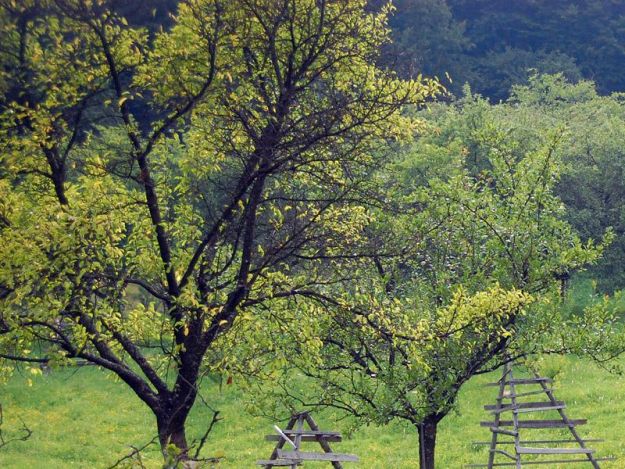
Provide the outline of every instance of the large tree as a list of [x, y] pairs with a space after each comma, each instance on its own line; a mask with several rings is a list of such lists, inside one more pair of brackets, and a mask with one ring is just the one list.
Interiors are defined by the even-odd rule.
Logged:
[[[172, 28], [153, 37], [133, 26], [101, 0], [6, 0], [0, 11], [2, 71], [0, 82], [1, 139], [0, 182], [0, 364], [5, 370], [17, 362], [65, 363], [75, 359], [86, 360], [118, 376], [154, 413], [161, 445], [187, 458], [189, 447], [184, 425], [196, 398], [205, 358], [241, 315], [254, 320], [251, 308], [331, 282], [331, 273], [319, 260], [346, 250], [366, 220], [361, 210], [351, 208], [366, 196], [369, 176], [388, 141], [410, 131], [410, 120], [398, 113], [404, 104], [422, 102], [438, 88], [429, 82], [403, 82], [374, 66], [379, 46], [387, 40], [386, 9], [367, 13], [364, 0], [191, 0], [181, 3]], [[148, 299], [137, 304], [128, 292], [139, 288]], [[148, 354], [142, 345], [158, 343]]]

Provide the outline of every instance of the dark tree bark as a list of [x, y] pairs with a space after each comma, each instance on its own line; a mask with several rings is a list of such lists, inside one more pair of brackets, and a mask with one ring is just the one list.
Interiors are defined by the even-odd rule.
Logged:
[[171, 445], [175, 446], [179, 452], [179, 456], [181, 460], [187, 459], [189, 450], [185, 430], [186, 419], [188, 415], [188, 411], [185, 412], [181, 409], [174, 408], [165, 409], [157, 415], [157, 425], [159, 440], [163, 454], [167, 456], [167, 447]]
[[417, 425], [419, 440], [420, 469], [435, 469], [435, 452], [437, 432], [437, 426], [441, 419], [440, 415], [434, 414], [436, 415], [429, 415], [424, 418], [422, 423]]

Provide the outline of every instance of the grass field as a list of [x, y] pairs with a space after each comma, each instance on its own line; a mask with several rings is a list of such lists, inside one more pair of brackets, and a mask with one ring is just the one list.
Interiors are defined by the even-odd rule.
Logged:
[[[18, 469], [106, 468], [129, 451], [129, 445], [142, 445], [152, 438], [155, 426], [152, 417], [143, 405], [123, 384], [117, 383], [92, 367], [57, 371], [34, 380], [31, 388], [26, 385], [26, 377], [17, 376], [5, 387], [0, 388], [0, 399], [5, 413], [4, 432], [9, 437], [19, 426], [18, 416], [34, 431], [32, 436], [27, 442], [14, 442], [0, 450], [0, 467]], [[566, 401], [570, 417], [588, 419], [588, 425], [579, 428], [583, 436], [606, 439], [603, 443], [593, 444], [600, 456], [615, 456], [621, 459], [601, 466], [607, 468], [624, 468], [625, 461], [625, 377], [611, 375], [587, 362], [571, 358], [555, 358], [551, 367], [562, 370], [556, 380], [557, 397]], [[211, 404], [222, 412], [224, 419], [211, 435], [206, 454], [224, 456], [219, 468], [252, 468], [256, 459], [268, 457], [273, 446], [263, 440], [264, 434], [272, 432], [272, 421], [248, 416], [242, 411], [244, 396], [234, 384], [220, 391], [216, 386], [207, 384], [203, 394], [212, 398]], [[497, 376], [481, 376], [470, 382], [461, 393], [457, 411], [441, 423], [437, 453], [439, 469], [460, 468], [466, 463], [485, 462], [487, 455], [486, 448], [474, 446], [470, 442], [489, 439], [489, 431], [479, 426], [479, 421], [488, 417], [480, 408], [494, 400], [496, 389], [480, 386]], [[360, 429], [335, 447], [336, 451], [356, 453], [362, 461], [349, 467], [413, 469], [418, 465], [417, 437], [413, 428], [398, 423], [385, 427], [369, 427]], [[329, 412], [315, 416], [325, 429], [342, 430], [347, 424]], [[196, 437], [209, 417], [208, 411], [200, 409], [191, 418], [189, 437]], [[155, 445], [145, 455], [148, 467], [159, 467], [159, 454]], [[559, 468], [556, 464], [538, 467]], [[317, 464], [306, 464], [312, 467], [322, 467]]]

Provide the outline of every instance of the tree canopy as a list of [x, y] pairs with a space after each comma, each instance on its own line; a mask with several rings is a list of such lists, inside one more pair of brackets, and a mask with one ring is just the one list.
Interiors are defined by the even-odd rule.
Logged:
[[[566, 211], [555, 190], [565, 165], [566, 145], [576, 130], [550, 120], [550, 126], [533, 122], [537, 115], [515, 101], [495, 107], [469, 93], [457, 105], [436, 107], [420, 114], [429, 129], [389, 165], [378, 172], [389, 204], [380, 210], [371, 209], [367, 236], [381, 254], [377, 257], [350, 267], [359, 273], [358, 281], [347, 280], [310, 303], [289, 304], [290, 322], [298, 327], [289, 334], [282, 324], [266, 321], [259, 337], [246, 327], [238, 340], [243, 344], [248, 336], [257, 371], [276, 384], [267, 404], [260, 399], [260, 407], [332, 406], [358, 419], [359, 423], [385, 424], [395, 419], [408, 421], [420, 434], [421, 468], [434, 468], [437, 424], [454, 408], [459, 390], [473, 376], [497, 369], [504, 362], [541, 353], [579, 353], [601, 361], [621, 352], [622, 343], [616, 313], [602, 304], [576, 315], [560, 307], [564, 279], [594, 262], [613, 237], [608, 231], [603, 245], [581, 240], [566, 219]], [[301, 373], [311, 380], [300, 386], [297, 376]], [[275, 365], [268, 359], [273, 353], [281, 357]]]
[[[79, 357], [118, 375], [155, 414], [161, 446], [174, 445], [182, 458], [189, 456], [184, 422], [195, 401], [208, 352], [248, 308], [313, 290], [328, 279], [318, 261], [348, 250], [366, 219], [354, 204], [366, 194], [368, 178], [387, 142], [411, 134], [411, 119], [400, 115], [402, 105], [422, 102], [437, 91], [438, 85], [425, 81], [403, 81], [373, 65], [380, 45], [387, 40], [386, 9], [366, 13], [364, 1], [341, 2], [249, 0], [234, 1], [196, 0], [180, 4], [172, 27], [151, 37], [144, 28], [132, 26], [104, 2], [40, 1], [3, 3], [1, 20], [3, 41], [2, 118], [0, 284], [2, 289], [0, 351], [3, 365], [17, 361], [64, 363]], [[129, 293], [130, 286], [141, 289], [148, 301], [134, 303]], [[146, 353], [142, 345], [157, 341], [157, 353]]]

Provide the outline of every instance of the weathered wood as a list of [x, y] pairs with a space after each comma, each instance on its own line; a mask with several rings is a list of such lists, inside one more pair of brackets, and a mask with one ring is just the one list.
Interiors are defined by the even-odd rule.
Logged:
[[513, 393], [515, 394], [510, 393], [506, 393], [503, 397], [507, 399], [523, 397], [534, 395], [544, 394], [546, 392], [542, 390], [533, 390], [535, 391], [530, 391], [519, 393]]
[[563, 405], [561, 406], [551, 406], [539, 407], [523, 409], [518, 408], [518, 406], [508, 406], [498, 409], [490, 411], [491, 414], [499, 414], [507, 412], [527, 413], [538, 412], [542, 412], [553, 411], [563, 409], [567, 407]]
[[[518, 428], [534, 429], [549, 428], [565, 428], [570, 426], [583, 425], [587, 423], [587, 419], [569, 419], [568, 422], [561, 420], [527, 420], [519, 421]], [[499, 422], [499, 426], [508, 426], [506, 427], [514, 426], [514, 422], [510, 420], [504, 420]], [[485, 427], [492, 427], [495, 422], [489, 421], [484, 421], [479, 424]]]
[[319, 461], [342, 462], [358, 462], [358, 457], [354, 455], [335, 453], [321, 453], [297, 451], [279, 451], [279, 459], [286, 459], [306, 461]]
[[[499, 434], [502, 433], [498, 425], [501, 415], [496, 413], [495, 418], [495, 425], [489, 429], [492, 433], [491, 440], [491, 445], [489, 454], [488, 467], [492, 468], [492, 464], [494, 463], [495, 454], [492, 450], [496, 449], [496, 447], [498, 440]], [[501, 406], [506, 385], [505, 386], [505, 381], [508, 375], [512, 373], [512, 369], [509, 363], [504, 365], [501, 379], [500, 378], [499, 392], [497, 400], [499, 406]], [[509, 431], [503, 430], [504, 435]], [[517, 433], [514, 433], [513, 436], [517, 437]]]
[[[516, 408], [519, 409], [532, 409], [542, 407], [547, 407], [555, 404], [551, 402], [547, 401], [542, 401], [540, 402], [521, 402], [517, 403]], [[493, 410], [512, 409], [512, 405], [508, 404], [499, 407], [496, 403], [492, 405], [485, 405], [483, 410]], [[564, 401], [556, 401], [556, 405], [564, 405]]]
[[[583, 440], [579, 435], [574, 427], [575, 426], [570, 425], [571, 421], [563, 410], [557, 410], [563, 420], [568, 424], [569, 430], [571, 434], [577, 441], [581, 448], [585, 448], [585, 444]], [[540, 385], [549, 398], [551, 402], [555, 402], [556, 400], [554, 395], [551, 389], [547, 387], [545, 383], [541, 383]], [[594, 469], [601, 469], [596, 459], [593, 454], [586, 454], [586, 457], [592, 465]]]
[[[259, 460], [255, 463], [258, 465], [267, 467], [267, 466], [271, 467], [278, 466], [284, 467], [285, 466], [293, 466], [294, 462], [291, 460]], [[296, 465], [302, 465], [302, 463], [298, 461], [299, 462], [295, 462]]]
[[[295, 446], [295, 452], [299, 452], [301, 447], [302, 431], [303, 430], [304, 418], [303, 414], [300, 414], [297, 421], [297, 428], [295, 432], [295, 436], [294, 440]], [[296, 465], [294, 463], [291, 467], [291, 469], [296, 469]], [[280, 456], [282, 449], [278, 453]], [[300, 460], [298, 457], [297, 461], [299, 462]]]
[[594, 453], [594, 450], [586, 448], [544, 448], [522, 447], [517, 447], [515, 451], [519, 454], [589, 454]]
[[[306, 420], [310, 428], [314, 431], [319, 431], [319, 427], [311, 416], [308, 413], [306, 416]], [[332, 453], [332, 449], [326, 440], [320, 440], [319, 443], [323, 450], [327, 453]], [[339, 461], [333, 461], [332, 464], [335, 469], [341, 469], [343, 467]]]
[[518, 432], [514, 431], [507, 430], [499, 427], [490, 427], [490, 431], [495, 434], [503, 434], [516, 437], [518, 434]]
[[[341, 462], [355, 462], [359, 459], [354, 455], [333, 453], [329, 441], [340, 442], [342, 438], [339, 432], [320, 430], [313, 418], [306, 411], [292, 416], [285, 429], [276, 428], [280, 434], [274, 435], [268, 435], [264, 438], [269, 441], [277, 441], [277, 445], [269, 459], [260, 461], [256, 464], [262, 465], [266, 468], [277, 466], [289, 466], [293, 469], [304, 461], [329, 461], [335, 469], [342, 469]], [[301, 451], [301, 442], [317, 442], [325, 452], [311, 452]], [[282, 449], [287, 440], [292, 440], [293, 451], [286, 451]], [[305, 421], [311, 429], [304, 429]]]
[[[286, 444], [286, 440], [280, 438], [276, 446], [269, 457], [269, 461], [277, 459], [278, 451]], [[292, 429], [299, 417], [299, 415], [292, 415], [289, 420], [286, 426], [286, 429]], [[265, 465], [265, 469], [271, 469], [275, 464], [270, 463]]]
[[310, 430], [300, 429], [302, 430], [294, 429], [286, 429], [282, 432], [288, 436], [296, 436], [300, 435], [302, 436], [306, 435], [311, 436], [321, 436], [334, 437], [341, 436], [341, 432], [326, 431], [314, 430]]
[[[576, 463], [589, 462], [588, 459], [559, 459], [561, 460], [528, 461], [524, 461], [523, 464], [524, 466], [529, 465], [538, 465], [555, 464]], [[513, 462], [507, 462], [503, 463], [496, 463], [492, 464], [492, 467], [509, 467], [517, 465]], [[482, 468], [489, 467], [489, 464], [468, 464], [463, 466], [466, 468]], [[594, 458], [594, 461], [613, 461], [616, 459], [613, 457], [603, 457], [599, 458]]]
[[[339, 435], [332, 435], [328, 436], [318, 435], [302, 434], [301, 441], [306, 442], [318, 442], [322, 440], [329, 442], [341, 442], [343, 438]], [[265, 438], [266, 441], [278, 441], [283, 438], [279, 435], [266, 435]]]
[[517, 457], [514, 455], [505, 451], [506, 450], [495, 449], [491, 449], [490, 452], [494, 453], [501, 454], [511, 459], [516, 461]]
[[[519, 385], [532, 384], [547, 383], [551, 383], [553, 379], [547, 378], [537, 377], [535, 378], [527, 378], [509, 379], [504, 382], [505, 385]], [[486, 383], [484, 386], [490, 387], [495, 386], [500, 386], [501, 382], [499, 381], [492, 383]]]
[[517, 412], [520, 413], [543, 412], [559, 410], [566, 408], [566, 406], [564, 405], [552, 405], [554, 406], [550, 406], [531, 408], [517, 409]]
[[[520, 437], [518, 431], [518, 426], [519, 422], [518, 417], [518, 412], [513, 410], [513, 418], [514, 428], [517, 433], [514, 437], [515, 443], [515, 447], [521, 446], [519, 445]], [[516, 384], [518, 381], [513, 378], [512, 369], [510, 365], [508, 365], [510, 368], [510, 375], [509, 383], [511, 394], [515, 395], [516, 391]], [[515, 454], [516, 469], [521, 469], [521, 458], [517, 451]], [[515, 397], [512, 397], [511, 402], [512, 406], [516, 407], [518, 404]]]
[[[562, 439], [558, 440], [520, 440], [520, 444], [557, 444], [574, 443], [578, 443], [578, 441], [573, 439]], [[477, 441], [471, 443], [474, 445], [490, 445], [492, 442], [484, 441]], [[501, 441], [497, 443], [500, 445], [513, 445], [516, 443], [513, 441]], [[591, 442], [603, 442], [603, 439], [583, 439], [584, 443]]]
[[[479, 424], [489, 428], [493, 435], [491, 442], [477, 442], [473, 444], [490, 445], [488, 464], [471, 464], [464, 467], [484, 467], [491, 469], [498, 467], [516, 467], [516, 469], [531, 465], [550, 465], [564, 463], [590, 462], [595, 469], [599, 469], [598, 461], [606, 461], [614, 458], [595, 458], [593, 449], [586, 448], [586, 442], [603, 440], [590, 439], [584, 440], [578, 435], [575, 426], [586, 424], [587, 419], [569, 419], [564, 410], [566, 406], [563, 401], [557, 401], [553, 394], [553, 389], [547, 385], [553, 381], [549, 378], [542, 378], [536, 374], [534, 378], [514, 378], [511, 365], [507, 362], [501, 379], [494, 383], [489, 383], [485, 386], [499, 386], [499, 392], [495, 405], [487, 405], [483, 408], [494, 415], [494, 421], [484, 421]], [[574, 439], [546, 439], [520, 440], [520, 429], [556, 429], [567, 428]], [[531, 461], [522, 461], [522, 455], [540, 456], [545, 455], [585, 455], [583, 459], [542, 460], [538, 458]], [[519, 420], [520, 415], [532, 412], [558, 412], [560, 419]], [[534, 395], [547, 395], [549, 402], [518, 402], [516, 398]], [[515, 385], [538, 384], [542, 389], [527, 392], [517, 393]], [[549, 445], [578, 443], [579, 447], [535, 447], [531, 445]], [[513, 462], [495, 463], [495, 455], [502, 455], [515, 461]], [[514, 440], [497, 441], [498, 434], [513, 436]], [[503, 450], [499, 445], [514, 445], [514, 453]], [[501, 420], [501, 415], [511, 411], [512, 420]], [[513, 427], [510, 431], [502, 427]]]

